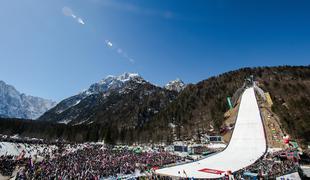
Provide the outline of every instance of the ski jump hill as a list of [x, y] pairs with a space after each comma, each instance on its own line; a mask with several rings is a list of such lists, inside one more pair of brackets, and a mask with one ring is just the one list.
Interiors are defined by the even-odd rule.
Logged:
[[201, 160], [185, 164], [156, 170], [156, 174], [164, 176], [177, 177], [207, 179], [220, 178], [224, 176], [226, 171], [234, 172], [252, 164], [258, 159], [265, 154], [266, 148], [266, 142], [264, 128], [259, 109], [255, 95], [254, 88], [250, 87], [243, 92], [235, 126], [231, 139], [227, 147], [223, 151]]

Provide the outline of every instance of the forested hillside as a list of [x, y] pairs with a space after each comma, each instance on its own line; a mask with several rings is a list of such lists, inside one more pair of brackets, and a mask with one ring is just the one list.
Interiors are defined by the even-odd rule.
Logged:
[[[159, 141], [172, 141], [171, 124], [175, 125], [175, 129], [177, 138], [182, 139], [190, 138], [194, 135], [200, 136], [199, 134], [206, 132], [210, 129], [210, 124], [218, 131], [224, 120], [223, 115], [228, 109], [226, 98], [228, 96], [233, 96], [234, 92], [243, 85], [245, 78], [254, 75], [254, 79], [259, 82], [262, 89], [270, 93], [274, 104], [272, 110], [279, 115], [284, 128], [294, 137], [304, 141], [310, 142], [310, 66], [301, 67], [282, 66], [280, 67], [270, 67], [244, 68], [234, 71], [229, 72], [213, 77], [209, 78], [194, 85], [190, 85], [183, 91], [174, 102], [169, 105], [165, 110], [160, 112], [144, 129], [144, 133], [143, 137], [151, 135], [151, 139]], [[155, 128], [158, 131], [150, 131]]]
[[[283, 127], [294, 137], [305, 143], [310, 141], [310, 66], [283, 66], [279, 67], [271, 67], [243, 68], [238, 70], [225, 73], [218, 76], [211, 77], [196, 84], [189, 85], [182, 91], [173, 98], [168, 101], [163, 100], [164, 95], [160, 92], [141, 96], [141, 92], [146, 90], [133, 92], [130, 96], [126, 95], [124, 100], [121, 96], [116, 96], [114, 106], [104, 105], [105, 109], [99, 110], [94, 118], [95, 122], [91, 124], [70, 125], [63, 125], [46, 122], [34, 122], [30, 121], [22, 122], [1, 120], [0, 133], [28, 135], [49, 138], [62, 138], [74, 141], [87, 141], [106, 140], [106, 142], [115, 143], [150, 142], [171, 142], [175, 139], [190, 139], [193, 137], [199, 137], [202, 133], [218, 133], [224, 119], [223, 115], [229, 109], [225, 98], [233, 96], [237, 89], [242, 86], [246, 77], [253, 75], [255, 80], [259, 82], [261, 88], [265, 91], [269, 92], [274, 103], [272, 110], [280, 117]], [[148, 112], [147, 106], [159, 107], [159, 112], [148, 114], [143, 114]], [[121, 113], [128, 112], [130, 117], [136, 117], [138, 121], [134, 121], [125, 118], [128, 116]], [[155, 101], [157, 97], [160, 101]], [[139, 103], [143, 104], [140, 108]], [[107, 106], [111, 108], [106, 110]], [[210, 129], [215, 129], [211, 132]], [[126, 107], [125, 109], [119, 107]]]

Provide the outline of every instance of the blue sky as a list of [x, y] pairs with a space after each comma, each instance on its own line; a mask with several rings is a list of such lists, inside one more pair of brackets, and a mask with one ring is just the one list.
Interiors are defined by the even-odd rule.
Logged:
[[235, 0], [142, 0], [130, 0], [124, 1], [116, 0], [1, 0], [0, 8], [0, 79], [15, 86], [19, 91], [29, 94], [59, 101], [80, 91], [110, 74], [117, 75], [126, 72], [138, 72], [146, 79], [155, 84], [162, 85], [178, 77], [187, 83], [194, 83], [220, 73], [246, 66], [301, 65], [308, 65], [310, 54], [310, 1], [262, 0], [241, 1]]

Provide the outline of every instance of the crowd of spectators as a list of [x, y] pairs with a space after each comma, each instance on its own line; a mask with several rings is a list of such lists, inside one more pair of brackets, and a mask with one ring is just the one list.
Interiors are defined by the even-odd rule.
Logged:
[[55, 151], [52, 157], [47, 153], [42, 161], [37, 161], [28, 157], [21, 160], [15, 160], [11, 157], [6, 156], [5, 161], [5, 168], [1, 168], [5, 172], [1, 172], [1, 174], [9, 176], [18, 164], [19, 169], [15, 179], [92, 179], [98, 179], [110, 177], [119, 177], [125, 175], [137, 174], [150, 172], [154, 169], [161, 167], [165, 165], [182, 161], [184, 160], [180, 157], [164, 151], [151, 151], [147, 152], [131, 150], [127, 148], [116, 149], [111, 147], [105, 147], [102, 145], [88, 145], [87, 147], [81, 148], [71, 152], [65, 152], [65, 149], [59, 148], [57, 152]]
[[[37, 155], [31, 157], [4, 155], [0, 157], [0, 174], [4, 176], [11, 176], [15, 170], [16, 179], [59, 179], [63, 180], [70, 179], [90, 179], [115, 178], [128, 175], [135, 175], [139, 176], [143, 173], [147, 175], [152, 175], [152, 170], [171, 164], [180, 163], [184, 163], [185, 159], [167, 152], [162, 149], [153, 150], [149, 149], [146, 151], [131, 149], [127, 147], [111, 147], [100, 144], [67, 144], [57, 143], [57, 148], [50, 151], [48, 145], [39, 143], [38, 147], [44, 151], [38, 151]], [[296, 151], [289, 149], [280, 151], [267, 153], [253, 164], [234, 173], [233, 174], [236, 179], [243, 179], [245, 172], [257, 173], [259, 177], [267, 178], [274, 178], [279, 176], [297, 171], [299, 166], [299, 156], [292, 156]], [[160, 177], [166, 179], [171, 179], [168, 177]], [[43, 157], [39, 160], [36, 156]], [[153, 173], [152, 177], [156, 177]], [[291, 154], [289, 158], [288, 154]]]
[[1, 156], [0, 159], [0, 174], [2, 174], [4, 176], [10, 176], [13, 172], [16, 165], [16, 161], [15, 161], [13, 156]]
[[263, 157], [258, 160], [253, 164], [234, 173], [235, 177], [238, 179], [244, 178], [244, 173], [246, 172], [257, 173], [259, 177], [268, 178], [273, 178], [290, 173], [298, 171], [299, 164], [298, 162], [298, 158], [287, 158], [286, 155], [291, 150], [280, 150], [282, 151], [273, 152], [269, 152]]

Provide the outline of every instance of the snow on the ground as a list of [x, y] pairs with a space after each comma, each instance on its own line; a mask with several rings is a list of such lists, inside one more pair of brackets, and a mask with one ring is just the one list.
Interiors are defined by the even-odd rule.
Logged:
[[209, 148], [214, 149], [225, 148], [227, 145], [224, 143], [211, 143], [206, 146]]
[[[248, 88], [243, 93], [237, 119], [233, 133], [229, 144], [224, 151], [215, 154], [209, 157], [202, 160], [186, 164], [156, 170], [156, 173], [164, 176], [198, 178], [219, 178], [224, 176], [224, 174], [218, 174], [212, 173], [209, 171], [216, 170], [223, 171], [225, 172], [229, 170], [233, 172], [248, 166], [252, 164], [263, 155], [265, 154], [266, 148], [266, 143], [263, 125], [255, 95], [253, 88]], [[205, 168], [209, 169], [208, 173], [200, 170], [206, 169]]]
[[73, 120], [70, 119], [65, 119], [60, 121], [57, 123], [63, 124], [67, 124]]
[[41, 153], [45, 150], [47, 152], [51, 153], [53, 149], [56, 149], [57, 147], [53, 145], [48, 146], [46, 145], [32, 144], [20, 143], [4, 142], [0, 142], [0, 156], [5, 155], [9, 155], [16, 156], [20, 155], [23, 150], [26, 152], [24, 157], [28, 157], [40, 154]]

